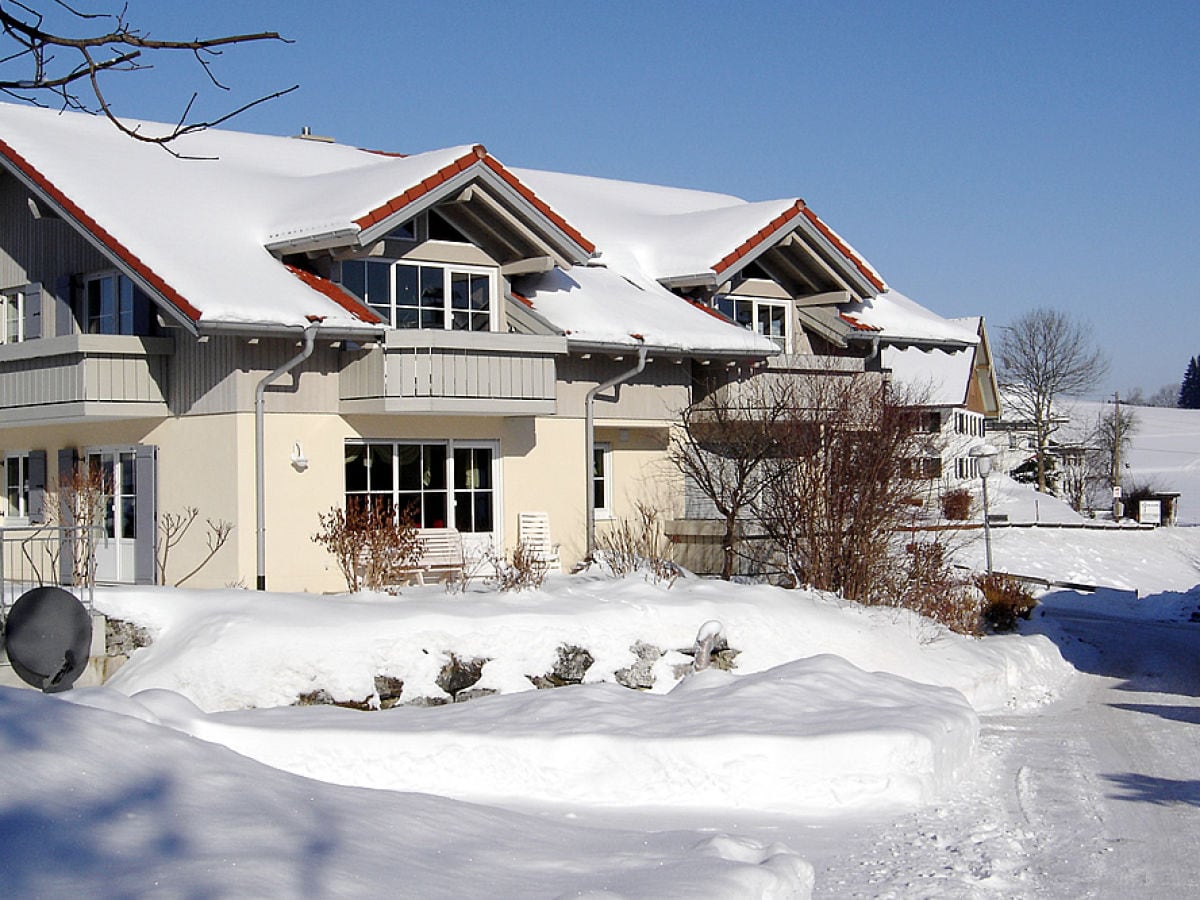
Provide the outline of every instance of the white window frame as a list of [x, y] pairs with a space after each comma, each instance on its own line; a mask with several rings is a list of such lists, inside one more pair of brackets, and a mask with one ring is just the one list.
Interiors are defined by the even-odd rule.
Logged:
[[[27, 523], [29, 516], [30, 486], [30, 454], [26, 452], [5, 453], [3, 460], [3, 471], [0, 475], [3, 481], [3, 514], [0, 519], [9, 523]], [[14, 510], [10, 501], [10, 469], [15, 462], [18, 473], [17, 508]]]
[[[502, 494], [500, 482], [501, 469], [500, 446], [498, 441], [487, 440], [433, 439], [428, 440], [410, 439], [399, 440], [366, 438], [347, 440], [345, 445], [358, 447], [387, 446], [393, 448], [393, 471], [389, 493], [370, 489], [366, 496], [388, 496], [395, 508], [399, 508], [399, 498], [402, 492], [398, 482], [397, 471], [398, 447], [444, 447], [446, 452], [445, 467], [445, 488], [435, 492], [444, 492], [446, 505], [444, 526], [461, 530], [457, 521], [455, 477], [455, 450], [488, 450], [491, 454], [491, 487], [489, 491], [492, 498], [492, 528], [488, 531], [463, 532], [464, 534], [497, 535], [501, 534], [502, 510]], [[342, 500], [362, 492], [347, 492], [343, 474]], [[423, 495], [427, 492], [423, 487], [419, 492]], [[475, 493], [478, 489], [471, 487], [471, 492]]]
[[[25, 341], [25, 322], [26, 304], [25, 293], [23, 289], [14, 289], [0, 292], [0, 344], [8, 344], [21, 342]], [[15, 319], [11, 314], [15, 310]], [[15, 320], [15, 328], [12, 326]]]
[[[396, 294], [396, 269], [400, 266], [415, 268], [440, 269], [442, 273], [442, 308], [443, 324], [441, 330], [483, 333], [484, 329], [457, 329], [453, 327], [455, 311], [452, 305], [452, 279], [455, 274], [486, 277], [488, 282], [488, 323], [487, 332], [495, 332], [498, 327], [499, 304], [498, 271], [491, 267], [413, 259], [393, 260], [385, 259], [344, 260], [343, 267], [348, 263], [360, 263], [366, 266], [376, 265], [388, 267], [388, 297], [386, 303], [369, 296], [359, 298], [386, 319], [390, 328], [397, 329], [397, 312], [398, 308], [411, 309], [411, 306], [398, 306]], [[440, 330], [427, 328], [418, 324], [417, 328], [410, 330]]]
[[[790, 353], [792, 345], [792, 326], [790, 312], [791, 301], [775, 298], [766, 298], [749, 295], [731, 294], [719, 294], [714, 299], [714, 304], [718, 310], [731, 318], [734, 323], [774, 341], [784, 353]], [[762, 329], [761, 311], [766, 308], [783, 310], [783, 336], [770, 335]], [[743, 326], [738, 317], [738, 304], [748, 304], [750, 309], [750, 324]], [[732, 316], [720, 307], [726, 303], [732, 303]]]
[[[593, 459], [590, 484], [594, 499], [601, 502], [596, 502], [594, 514], [596, 519], [613, 519], [612, 503], [613, 489], [613, 474], [612, 463], [613, 459], [612, 444], [608, 442], [594, 442], [594, 454], [599, 457], [601, 464], [601, 471], [598, 476], [596, 472], [595, 459]], [[596, 497], [598, 483], [600, 488], [600, 496]]]

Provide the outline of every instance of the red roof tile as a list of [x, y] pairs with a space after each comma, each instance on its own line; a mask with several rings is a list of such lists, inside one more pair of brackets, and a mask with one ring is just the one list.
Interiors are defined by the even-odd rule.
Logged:
[[801, 200], [797, 200], [794, 205], [776, 217], [711, 267], [718, 275], [729, 269], [765, 240], [797, 216], [803, 214], [855, 267], [877, 290], [882, 291], [886, 288], [879, 278], [864, 261], [859, 257]]
[[355, 220], [361, 231], [369, 228], [428, 193], [459, 173], [480, 162], [486, 165], [587, 252], [595, 252], [595, 246], [570, 225], [493, 157], [489, 155], [483, 145], [476, 145], [467, 153], [443, 167], [420, 183]]
[[372, 324], [379, 324], [383, 322], [382, 318], [373, 310], [363, 304], [353, 297], [340, 286], [329, 280], [289, 264], [284, 266], [308, 286], [339, 305], [360, 320]]
[[844, 313], [839, 313], [839, 317], [848, 324], [858, 331], [869, 332], [880, 332], [884, 330], [880, 327], [874, 326], [861, 321], [852, 315]]

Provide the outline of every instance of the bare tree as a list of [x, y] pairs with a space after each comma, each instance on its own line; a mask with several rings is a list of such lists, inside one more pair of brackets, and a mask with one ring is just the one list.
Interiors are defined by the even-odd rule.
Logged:
[[1143, 405], [1152, 407], [1169, 408], [1176, 408], [1178, 402], [1179, 386], [1174, 384], [1168, 384], [1161, 387], [1146, 398]]
[[793, 415], [795, 405], [787, 382], [776, 377], [761, 375], [742, 382], [729, 383], [713, 389], [681, 414], [682, 426], [674, 435], [668, 454], [670, 460], [690, 484], [712, 503], [723, 524], [722, 546], [723, 558], [721, 577], [730, 581], [734, 571], [741, 524], [766, 486], [767, 476], [765, 461], [779, 454], [780, 424]]
[[62, 108], [105, 115], [120, 131], [137, 140], [164, 145], [185, 134], [215, 126], [255, 106], [295, 90], [298, 85], [267, 94], [216, 117], [202, 120], [190, 118], [198, 93], [192, 93], [175, 125], [166, 134], [148, 134], [124, 122], [115, 113], [101, 85], [101, 75], [142, 71], [152, 68], [149, 55], [191, 56], [211, 85], [226, 92], [230, 89], [217, 78], [213, 65], [227, 47], [249, 43], [288, 42], [274, 31], [179, 40], [153, 38], [127, 20], [127, 6], [110, 13], [89, 13], [74, 8], [63, 0], [44, 0], [39, 4], [0, 2], [0, 93], [39, 106], [57, 105]]
[[997, 354], [1002, 384], [1007, 398], [1017, 413], [1033, 423], [1038, 490], [1045, 492], [1047, 487], [1046, 468], [1050, 437], [1059, 427], [1053, 414], [1056, 398], [1082, 394], [1093, 386], [1107, 371], [1107, 362], [1092, 341], [1089, 328], [1056, 310], [1041, 308], [1028, 312], [1002, 331]]
[[896, 562], [895, 553], [900, 536], [926, 483], [920, 462], [930, 453], [929, 435], [921, 429], [921, 405], [895, 385], [869, 372], [850, 375], [810, 377], [796, 381], [798, 412], [781, 430], [781, 452], [766, 464], [773, 471], [755, 505], [755, 516], [783, 556], [796, 581], [823, 590], [836, 591], [853, 600], [868, 603], [886, 602]]
[[1115, 485], [1120, 483], [1120, 461], [1131, 445], [1133, 436], [1140, 424], [1138, 417], [1128, 403], [1119, 403], [1110, 405], [1106, 403], [1098, 414], [1095, 429], [1095, 442], [1102, 461], [1102, 469], [1109, 483]]

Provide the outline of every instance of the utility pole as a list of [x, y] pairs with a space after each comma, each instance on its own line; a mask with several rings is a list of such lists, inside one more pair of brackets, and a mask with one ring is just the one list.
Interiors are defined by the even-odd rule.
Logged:
[[1113, 499], [1113, 516], [1114, 522], [1120, 518], [1121, 502], [1121, 487], [1120, 483], [1121, 463], [1121, 449], [1122, 439], [1121, 430], [1122, 424], [1119, 391], [1114, 393], [1114, 446], [1113, 451], [1111, 479]]

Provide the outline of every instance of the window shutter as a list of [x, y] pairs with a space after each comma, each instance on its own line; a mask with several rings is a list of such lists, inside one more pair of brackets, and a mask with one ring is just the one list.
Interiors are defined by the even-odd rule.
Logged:
[[154, 306], [149, 297], [139, 288], [134, 285], [133, 292], [133, 335], [150, 336], [153, 332], [152, 326]]
[[42, 337], [42, 288], [40, 283], [31, 283], [24, 289], [25, 308], [24, 339], [29, 340]]
[[157, 533], [157, 446], [138, 444], [135, 449], [136, 538], [134, 552], [134, 580], [136, 584], [157, 584], [157, 563], [155, 552]]
[[73, 332], [72, 323], [73, 318], [72, 289], [72, 280], [70, 276], [60, 276], [55, 280], [54, 297], [55, 336], [69, 335]]
[[28, 461], [29, 471], [28, 516], [31, 523], [38, 524], [45, 522], [45, 492], [46, 470], [46, 454], [43, 449], [29, 452]]

